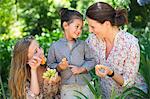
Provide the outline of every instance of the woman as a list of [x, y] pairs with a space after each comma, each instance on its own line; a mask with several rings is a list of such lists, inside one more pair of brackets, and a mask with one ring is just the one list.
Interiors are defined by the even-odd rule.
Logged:
[[[97, 2], [89, 7], [86, 12], [86, 15], [89, 27], [89, 30], [92, 34], [87, 38], [87, 42], [93, 51], [98, 65], [95, 68], [96, 73], [100, 78], [101, 76], [101, 85], [103, 93], [103, 98], [105, 99], [110, 98], [112, 88], [114, 87], [114, 88], [117, 93], [118, 94], [122, 92], [123, 90], [123, 86], [127, 86], [126, 85], [130, 86], [134, 84], [139, 85], [139, 87], [142, 83], [144, 85], [143, 81], [141, 77], [138, 73], [139, 68], [140, 56], [140, 51], [138, 43], [138, 39], [137, 39], [132, 35], [120, 29], [119, 27], [125, 24], [127, 24], [127, 15], [126, 11], [122, 9], [116, 11], [113, 7], [106, 3], [102, 2]], [[102, 73], [101, 69], [105, 70]]]
[[[10, 72], [9, 81], [9, 86], [11, 93], [11, 98], [14, 99], [38, 99], [47, 99], [45, 98], [51, 99], [53, 95], [54, 95], [58, 92], [55, 89], [58, 89], [58, 82], [60, 81], [60, 77], [58, 76], [52, 81], [54, 85], [48, 83], [46, 79], [45, 81], [42, 77], [43, 73], [46, 69], [46, 67], [40, 65], [43, 63], [43, 59], [45, 58], [42, 50], [36, 40], [31, 36], [24, 38], [17, 42], [15, 46], [14, 47], [12, 59]], [[52, 94], [49, 92], [54, 92], [54, 94]], [[55, 88], [54, 87], [55, 85]], [[51, 90], [53, 91], [50, 91]]]

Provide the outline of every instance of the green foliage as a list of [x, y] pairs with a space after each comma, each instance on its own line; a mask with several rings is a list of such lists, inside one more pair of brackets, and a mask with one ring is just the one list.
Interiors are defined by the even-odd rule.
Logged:
[[[85, 83], [87, 84], [94, 97], [94, 99], [101, 99], [101, 95], [102, 94], [100, 89], [100, 83], [99, 80], [96, 75], [96, 78], [92, 79], [92, 82], [90, 82], [83, 76], [83, 79]], [[76, 93], [79, 93], [80, 95], [83, 96], [85, 99], [88, 99], [88, 97], [84, 95], [85, 94], [75, 90]], [[82, 98], [80, 96], [77, 95], [74, 96], [78, 98]], [[93, 82], [93, 83], [92, 83]]]
[[14, 44], [15, 40], [5, 40], [1, 41], [0, 39], [0, 74], [2, 74], [2, 78], [4, 81], [7, 80], [6, 76], [7, 78], [9, 71], [8, 73], [9, 69], [8, 66], [9, 68], [11, 61], [11, 53], [12, 47]]
[[129, 10], [129, 8], [130, 10], [129, 5], [131, 2], [130, 0], [105, 0], [113, 6], [113, 7], [117, 9], [118, 8], [124, 8]]
[[3, 83], [1, 78], [1, 74], [0, 77], [0, 98], [2, 95], [3, 99], [6, 99], [4, 88]]
[[[79, 91], [75, 90], [74, 91], [82, 96], [86, 99], [88, 99], [88, 97]], [[82, 99], [80, 96], [76, 95], [73, 95], [78, 99]]]
[[145, 28], [146, 27], [148, 22], [150, 22], [150, 3], [149, 5], [141, 6], [137, 3], [137, 0], [131, 0], [131, 4], [129, 5], [130, 9], [129, 14], [129, 20], [131, 23], [132, 27], [137, 28], [137, 29], [140, 28]]
[[127, 99], [127, 97], [129, 97], [132, 98], [130, 97], [141, 99], [148, 99], [148, 97], [149, 97], [147, 93], [146, 93], [142, 90], [136, 87], [130, 87], [132, 88], [127, 88], [122, 94], [120, 97], [122, 99]]
[[34, 35], [38, 34], [39, 35], [43, 32], [42, 29], [44, 28], [49, 30], [50, 31], [54, 30], [60, 27], [59, 24], [58, 7], [55, 6], [54, 1], [50, 0], [29, 0], [23, 1], [25, 0], [19, 0], [18, 3], [19, 6], [17, 7], [21, 8], [22, 11], [20, 11], [19, 16], [19, 17], [21, 20], [24, 19], [24, 25], [25, 25], [23, 30], [25, 31], [23, 32], [28, 32], [29, 34]]
[[115, 91], [114, 87], [112, 87], [112, 91], [111, 94], [110, 99], [115, 99], [117, 95], [117, 93]]
[[147, 89], [147, 97], [149, 97], [150, 99], [150, 58], [146, 55], [147, 56], [141, 55], [141, 61], [142, 59], [141, 65], [142, 63], [141, 72], [141, 73], [144, 78], [148, 88]]
[[1, 87], [4, 91], [5, 89], [5, 94], [8, 95], [10, 94], [8, 92], [7, 81], [9, 73], [9, 69], [11, 61], [11, 53], [12, 47], [14, 44], [15, 40], [5, 40], [1, 41], [0, 39], [0, 78], [1, 78], [3, 82], [2, 81], [3, 85], [2, 83]]
[[10, 25], [14, 22], [14, 16], [13, 12], [14, 0], [9, 1], [11, 0], [1, 0], [0, 3], [0, 35], [6, 33], [10, 32], [9, 31], [9, 29], [8, 29]]

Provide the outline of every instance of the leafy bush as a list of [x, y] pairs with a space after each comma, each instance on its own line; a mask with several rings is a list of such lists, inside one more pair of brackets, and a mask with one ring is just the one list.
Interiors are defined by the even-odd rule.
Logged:
[[[94, 97], [94, 99], [102, 99], [101, 95], [102, 95], [100, 84], [99, 78], [96, 76], [95, 76], [90, 83], [87, 79], [87, 77], [86, 79], [83, 75], [83, 79], [88, 86]], [[75, 95], [76, 98], [81, 99], [83, 99], [79, 96], [80, 95], [84, 97], [86, 99], [90, 99], [88, 97], [84, 95], [84, 93], [79, 92], [81, 91], [74, 90], [75, 92], [79, 94], [79, 95]]]
[[12, 47], [14, 44], [16, 40], [11, 40], [13, 39], [9, 40], [2, 40], [4, 41], [0, 40], [0, 79], [2, 80], [1, 89], [3, 89], [2, 92], [4, 90], [6, 95], [10, 95], [8, 94], [6, 94], [8, 90], [6, 89], [8, 89], [7, 86], [7, 81], [9, 73], [9, 69], [11, 61], [11, 53]]

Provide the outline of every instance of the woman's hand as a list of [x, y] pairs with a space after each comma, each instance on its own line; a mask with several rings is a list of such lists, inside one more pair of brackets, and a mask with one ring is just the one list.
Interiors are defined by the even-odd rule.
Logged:
[[65, 59], [67, 58], [63, 58], [61, 62], [58, 64], [59, 70], [63, 70], [67, 69], [69, 65], [67, 60]]
[[[124, 82], [123, 76], [119, 74], [115, 73], [117, 72], [114, 73], [109, 67], [102, 65], [96, 65], [95, 68], [96, 75], [98, 75], [100, 77], [104, 77], [108, 75], [113, 75], [111, 76], [113, 80], [117, 83], [122, 86]], [[104, 70], [104, 72], [99, 71], [101, 70]]]
[[[110, 75], [114, 72], [108, 67], [103, 65], [96, 65], [95, 68], [96, 75], [100, 77], [104, 77], [108, 75]], [[102, 69], [103, 71], [104, 72], [101, 71]]]

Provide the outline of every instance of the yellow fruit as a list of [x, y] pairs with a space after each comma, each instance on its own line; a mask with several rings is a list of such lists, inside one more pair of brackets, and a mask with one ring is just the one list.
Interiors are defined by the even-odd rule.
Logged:
[[46, 72], [43, 73], [43, 78], [52, 79], [50, 78], [55, 77], [55, 75], [57, 75], [56, 69], [50, 69], [48, 68]]
[[62, 59], [63, 62], [68, 60], [65, 58]]
[[42, 57], [41, 65], [44, 65], [46, 62], [45, 57]]

